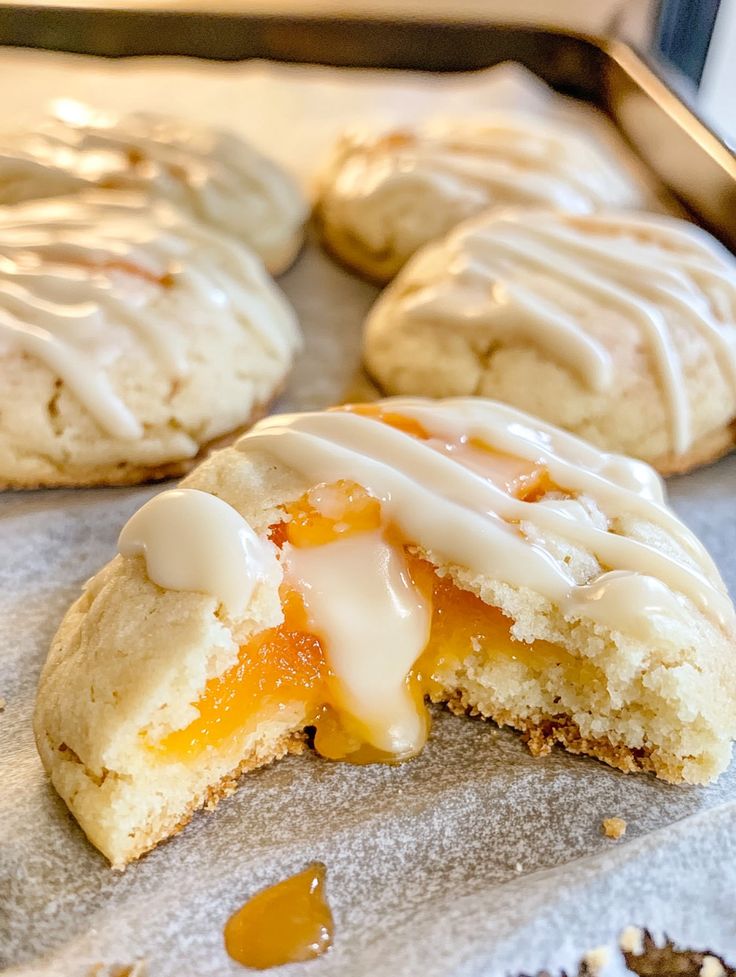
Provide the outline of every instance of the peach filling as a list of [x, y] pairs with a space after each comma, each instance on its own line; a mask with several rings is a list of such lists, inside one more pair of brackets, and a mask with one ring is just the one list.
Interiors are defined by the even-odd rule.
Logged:
[[230, 957], [247, 967], [261, 969], [314, 959], [330, 949], [333, 939], [333, 919], [325, 894], [325, 866], [321, 863], [312, 863], [303, 871], [256, 893], [236, 912], [230, 917], [224, 929], [225, 946]]
[[[356, 534], [380, 531], [394, 545], [403, 546], [412, 580], [432, 609], [429, 642], [406, 678], [419, 712], [425, 713], [425, 696], [441, 700], [444, 686], [437, 676], [451, 674], [476, 650], [487, 660], [518, 662], [537, 675], [557, 665], [583, 679], [584, 663], [557, 646], [540, 640], [528, 645], [511, 636], [511, 621], [499, 610], [459, 587], [448, 577], [439, 577], [431, 564], [412, 552], [411, 544], [401, 539], [396, 528], [385, 523], [380, 502], [355, 482], [343, 481], [318, 486], [284, 508], [284, 520], [271, 527], [271, 539], [279, 549], [287, 543], [296, 548], [323, 546]], [[208, 682], [196, 704], [199, 716], [185, 728], [168, 734], [156, 747], [171, 759], [186, 759], [208, 746], [216, 746], [245, 728], [253, 728], [276, 709], [293, 707], [315, 731], [314, 746], [324, 756], [359, 763], [396, 760], [365, 743], [354, 720], [342, 713], [331, 691], [335, 678], [330, 669], [321, 638], [311, 630], [300, 594], [284, 586], [281, 591], [284, 622], [253, 637], [241, 647], [237, 664]], [[544, 467], [497, 454], [481, 444], [468, 442], [435, 447], [460, 461], [471, 459], [474, 469], [485, 464], [491, 479], [517, 498], [532, 502], [554, 487]], [[434, 440], [412, 419], [366, 406], [352, 409], [424, 440]]]
[[200, 715], [186, 727], [170, 733], [158, 744], [169, 755], [182, 757], [196, 753], [208, 746], [216, 746], [246, 726], [253, 725], [280, 705], [301, 704], [306, 714], [316, 712], [321, 704], [324, 692], [325, 677], [328, 671], [319, 638], [309, 632], [302, 600], [296, 592], [283, 589], [281, 593], [284, 621], [280, 626], [260, 632], [241, 647], [237, 663], [218, 677], [209, 680], [196, 704]]

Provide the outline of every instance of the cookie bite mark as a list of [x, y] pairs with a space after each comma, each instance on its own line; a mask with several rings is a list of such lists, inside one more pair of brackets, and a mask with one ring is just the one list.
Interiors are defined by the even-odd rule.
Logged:
[[[254, 637], [240, 648], [237, 663], [221, 676], [210, 680], [195, 705], [200, 715], [187, 727], [150, 744], [167, 758], [196, 754], [247, 726], [256, 726], [263, 710], [296, 702], [315, 731], [314, 746], [324, 756], [356, 762], [399, 762], [417, 754], [424, 746], [430, 725], [423, 699], [438, 694], [432, 676], [435, 665], [453, 655], [459, 661], [471, 638], [512, 657], [537, 655], [542, 668], [556, 652], [540, 643], [530, 649], [510, 636], [510, 621], [476, 597], [437, 577], [431, 564], [415, 555], [398, 528], [385, 520], [380, 502], [357, 483], [344, 480], [319, 485], [283, 508], [285, 519], [269, 528], [269, 539], [278, 547], [284, 576], [280, 591], [284, 623]], [[252, 535], [220, 501], [193, 490], [176, 490], [153, 499], [126, 525], [119, 548], [124, 555], [145, 552], [149, 577], [159, 584], [216, 593], [223, 599], [233, 580], [248, 580], [242, 541]], [[435, 440], [418, 421], [399, 413], [357, 406], [348, 411], [373, 419], [427, 443], [462, 464], [469, 463], [522, 500], [542, 491], [545, 469], [495, 454], [485, 446]], [[201, 534], [195, 552], [180, 553], [178, 530], [183, 519], [198, 526]], [[228, 544], [234, 544], [241, 570], [227, 558]], [[180, 576], [196, 566], [197, 579]], [[205, 504], [214, 517], [204, 517]]]

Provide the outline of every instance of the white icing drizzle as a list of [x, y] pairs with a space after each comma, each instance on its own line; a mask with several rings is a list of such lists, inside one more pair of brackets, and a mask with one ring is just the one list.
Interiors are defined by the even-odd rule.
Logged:
[[629, 205], [639, 197], [636, 189], [619, 168], [612, 166], [593, 142], [567, 127], [521, 113], [510, 115], [498, 114], [479, 119], [430, 121], [421, 131], [417, 146], [417, 165], [436, 166], [438, 171], [474, 182], [487, 188], [495, 195], [575, 212], [585, 212], [607, 204]]
[[[682, 552], [680, 557], [635, 538], [602, 529], [549, 507], [512, 498], [505, 490], [422, 441], [375, 420], [340, 411], [268, 417], [236, 444], [242, 452], [263, 450], [316, 484], [344, 479], [356, 481], [383, 503], [387, 519], [399, 526], [405, 538], [429, 551], [435, 558], [541, 594], [570, 613], [577, 612], [584, 597], [568, 568], [539, 544], [539, 537], [561, 538], [595, 555], [605, 569], [624, 571], [636, 580], [621, 607], [621, 631], [646, 607], [644, 577], [654, 577], [674, 593], [683, 595], [721, 627], [731, 627], [735, 613], [715, 566], [697, 538], [662, 504], [661, 480], [643, 463], [603, 453], [574, 437], [504, 405], [475, 398], [435, 402], [398, 398], [381, 402], [391, 410], [414, 419], [441, 439], [476, 438], [495, 450], [544, 465], [553, 483], [568, 492], [592, 497], [614, 527], [617, 520], [638, 520], [658, 526]], [[535, 527], [534, 542], [523, 533], [524, 525]], [[627, 599], [638, 589], [641, 599], [638, 604]]]
[[[571, 130], [522, 113], [511, 115], [494, 113], [481, 118], [430, 121], [417, 130], [376, 135], [356, 133], [346, 135], [346, 153], [365, 154], [376, 159], [377, 167], [353, 172], [353, 180], [346, 174], [341, 190], [350, 189], [354, 195], [369, 195], [389, 181], [402, 181], [417, 175], [440, 190], [453, 181], [483, 188], [493, 202], [523, 201], [528, 204], [556, 207], [569, 212], [585, 213], [594, 208], [607, 205], [622, 206], [636, 201], [638, 193], [619, 169], [610, 165], [594, 144]], [[387, 167], [386, 156], [392, 159]]]
[[69, 194], [88, 187], [142, 192], [184, 208], [197, 217], [244, 240], [267, 260], [284, 246], [284, 239], [295, 235], [306, 218], [306, 204], [294, 183], [278, 166], [235, 135], [182, 120], [152, 113], [135, 113], [121, 117], [98, 111], [67, 98], [53, 104], [51, 117], [35, 127], [33, 132], [9, 133], [0, 138], [0, 203], [16, 202], [27, 199]]
[[132, 344], [148, 351], [171, 381], [185, 378], [189, 371], [187, 349], [178, 319], [187, 303], [204, 316], [230, 316], [268, 352], [281, 358], [299, 345], [294, 315], [255, 257], [235, 243], [191, 222], [162, 204], [154, 205], [137, 194], [94, 192], [73, 197], [31, 202], [0, 210], [0, 353], [19, 352], [38, 359], [60, 378], [110, 436], [131, 441], [143, 435], [142, 427], [110, 380], [108, 371]]
[[693, 442], [690, 404], [682, 364], [671, 321], [675, 317], [707, 342], [736, 395], [736, 262], [713, 239], [689, 223], [665, 216], [591, 215], [574, 219], [553, 213], [518, 213], [484, 218], [463, 226], [414, 261], [374, 308], [368, 328], [391, 330], [404, 321], [435, 319], [465, 329], [490, 328], [498, 342], [510, 344], [527, 341], [539, 346], [548, 356], [575, 372], [585, 384], [598, 391], [611, 391], [615, 380], [612, 360], [605, 346], [581, 322], [580, 301], [617, 311], [640, 329], [656, 370], [671, 419], [673, 448], [683, 454]]
[[[314, 487], [310, 497], [324, 515], [340, 516], [328, 486], [341, 479], [356, 481], [381, 502], [385, 525], [397, 526], [407, 544], [417, 545], [440, 564], [452, 564], [519, 588], [530, 588], [558, 605], [569, 621], [584, 619], [647, 642], [668, 622], [687, 623], [694, 605], [721, 627], [733, 628], [734, 612], [716, 569], [698, 540], [665, 508], [662, 481], [645, 463], [603, 453], [572, 436], [503, 405], [477, 399], [437, 401], [395, 398], [380, 403], [390, 411], [415, 420], [429, 436], [422, 440], [372, 418], [340, 410], [266, 418], [236, 444], [240, 452], [265, 452], [304, 476]], [[194, 489], [162, 492], [135, 514], [120, 534], [119, 549], [125, 557], [144, 555], [149, 578], [162, 587], [209, 593], [235, 618], [246, 615], [255, 586], [263, 580], [276, 589], [282, 579], [302, 596], [312, 632], [318, 635], [331, 671], [326, 698], [341, 717], [349, 716], [348, 733], [359, 732], [360, 740], [399, 759], [416, 754], [427, 737], [426, 717], [413, 699], [407, 678], [430, 638], [431, 608], [409, 575], [404, 552], [380, 528], [304, 549], [285, 542], [279, 554], [271, 542], [257, 537], [239, 513], [217, 497]], [[509, 456], [533, 467], [543, 466], [553, 484], [571, 497], [548, 496], [536, 502], [523, 502], [508, 491]], [[604, 569], [595, 579], [579, 584], [565, 562], [544, 545], [560, 538], [596, 556]], [[651, 526], [669, 539], [665, 550], [617, 532], [618, 519]], [[472, 454], [488, 449], [488, 469], [466, 464]]]
[[244, 616], [258, 584], [267, 583], [278, 588], [282, 574], [273, 544], [257, 536], [244, 518], [230, 505], [216, 496], [194, 489], [176, 489], [163, 492], [151, 499], [136, 512], [121, 531], [118, 542], [119, 552], [126, 557], [144, 556], [148, 578], [162, 588], [179, 591], [201, 592], [213, 596], [234, 620]]
[[416, 707], [405, 678], [428, 642], [431, 617], [430, 609], [411, 581], [402, 551], [386, 541], [380, 532], [371, 532], [311, 548], [284, 547], [285, 579], [302, 594], [313, 631], [321, 638], [327, 659], [337, 681], [335, 706], [351, 715], [360, 724], [363, 741], [398, 758], [417, 754], [426, 740], [426, 718]]
[[[665, 624], [687, 627], [687, 612], [669, 588], [654, 577], [632, 574], [625, 571], [610, 571], [591, 584], [579, 586], [569, 600], [569, 612], [593, 620], [613, 632], [619, 632], [624, 621], [631, 635], [643, 641], [655, 639]], [[631, 614], [631, 608], [637, 608], [637, 614]]]
[[629, 178], [600, 151], [595, 143], [567, 128], [524, 113], [492, 113], [479, 118], [431, 120], [417, 129], [378, 133], [346, 132], [323, 179], [325, 198], [344, 209], [341, 217], [335, 209], [336, 219], [349, 223], [357, 236], [377, 249], [390, 246], [388, 225], [411, 218], [404, 213], [401, 194], [416, 189], [435, 201], [460, 207], [459, 219], [492, 207], [524, 206], [545, 207], [581, 214], [605, 207], [628, 207], [642, 205], [642, 197]]

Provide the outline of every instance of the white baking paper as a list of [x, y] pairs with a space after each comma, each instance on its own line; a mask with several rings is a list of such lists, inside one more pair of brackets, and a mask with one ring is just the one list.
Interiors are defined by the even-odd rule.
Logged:
[[[436, 711], [432, 737], [422, 756], [400, 767], [335, 765], [309, 754], [246, 776], [238, 793], [126, 871], [116, 874], [87, 842], [45, 778], [34, 748], [31, 724], [35, 685], [52, 633], [83, 581], [113, 555], [118, 529], [139, 504], [161, 487], [10, 493], [0, 498], [0, 694], [7, 702], [0, 716], [0, 963], [17, 975], [83, 977], [96, 964], [129, 964], [145, 958], [151, 977], [226, 977], [244, 973], [224, 952], [221, 929], [229, 914], [256, 890], [320, 858], [328, 866], [328, 891], [336, 922], [335, 947], [325, 958], [282, 971], [290, 977], [486, 977], [574, 968], [588, 949], [611, 946], [610, 974], [622, 971], [615, 939], [624, 926], [635, 923], [693, 946], [736, 957], [736, 770], [709, 788], [671, 787], [648, 776], [624, 776], [595, 761], [556, 752], [544, 759], [532, 759], [516, 734]], [[266, 65], [209, 65], [181, 60], [111, 62], [19, 51], [0, 53], [0, 127], [30, 123], [51, 97], [77, 97], [107, 108], [164, 110], [235, 128], [292, 169], [306, 183], [336, 132], [345, 124], [413, 121], [430, 113], [474, 112], [500, 105], [577, 117], [623, 159], [625, 152], [602, 118], [556, 98], [518, 68], [448, 77]], [[312, 242], [282, 283], [300, 315], [308, 343], [281, 404], [289, 408], [323, 407], [342, 398], [356, 383], [361, 322], [377, 291], [331, 263]], [[708, 545], [733, 591], [736, 585], [736, 456], [669, 485], [675, 508]], [[602, 819], [623, 816], [629, 828], [619, 843], [602, 836]]]

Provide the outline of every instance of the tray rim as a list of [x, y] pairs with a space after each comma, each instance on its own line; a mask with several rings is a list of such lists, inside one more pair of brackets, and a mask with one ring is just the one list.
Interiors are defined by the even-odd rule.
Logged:
[[[518, 60], [534, 71], [551, 87], [602, 107], [650, 170], [688, 206], [696, 223], [702, 224], [736, 253], [736, 227], [729, 226], [728, 213], [736, 204], [736, 155], [713, 128], [684, 101], [647, 55], [620, 39], [558, 27], [493, 20], [464, 19], [455, 21], [365, 15], [356, 11], [336, 18], [313, 12], [294, 14], [140, 8], [119, 0], [108, 6], [76, 6], [72, 3], [0, 3], [0, 46], [61, 52], [114, 59], [157, 57], [184, 57], [219, 63], [241, 62], [257, 58], [291, 63], [455, 73], [489, 67], [504, 60]], [[638, 92], [668, 128], [668, 136], [679, 143], [678, 151], [696, 149], [704, 178], [698, 181], [687, 180], [670, 164], [667, 175], [630, 135], [613, 102], [616, 89]], [[544, 44], [550, 50], [535, 68], [528, 63]], [[429, 47], [417, 42], [442, 36], [447, 43]], [[452, 39], [466, 40], [459, 55]], [[504, 44], [515, 49], [501, 55]], [[698, 182], [708, 186], [708, 193], [701, 191]], [[154, 23], [165, 29], [149, 30]]]
[[617, 39], [599, 38], [590, 38], [598, 43], [599, 48], [621, 67], [642, 89], [650, 97], [661, 105], [664, 97], [671, 103], [672, 115], [679, 116], [679, 123], [695, 126], [698, 130], [698, 140], [705, 140], [709, 143], [713, 153], [719, 157], [719, 163], [728, 168], [732, 177], [736, 182], [736, 147], [731, 149], [718, 132], [681, 98], [643, 54], [624, 42]]
[[[113, 0], [111, 4], [89, 6], [70, 3], [0, 3], [0, 47], [17, 47], [117, 60], [152, 57], [179, 57], [218, 62], [257, 60], [257, 54], [236, 58], [196, 54], [141, 54], [137, 53], [103, 54], [73, 50], [68, 47], [50, 47], [38, 45], [15, 45], [4, 38], [5, 18], [9, 15], [42, 19], [54, 14], [60, 18], [107, 19], [132, 18], [142, 21], [165, 20], [191, 24], [206, 21], [218, 27], [233, 25], [251, 26], [255, 24], [288, 27], [325, 25], [379, 29], [396, 32], [411, 30], [438, 30], [447, 33], [489, 32], [566, 39], [593, 50], [612, 60], [624, 71], [652, 98], [668, 98], [680, 122], [695, 123], [701, 137], [712, 139], [712, 146], [721, 157], [722, 164], [728, 163], [736, 181], [736, 147], [732, 150], [713, 127], [679, 96], [645, 54], [623, 40], [601, 34], [558, 27], [501, 20], [422, 18], [404, 16], [390, 17], [362, 12], [345, 12], [334, 18], [317, 12], [285, 14], [221, 10], [176, 9], [164, 7], [147, 8]], [[403, 70], [456, 73], [480, 69], [408, 69]], [[344, 67], [330, 58], [305, 63]], [[301, 63], [284, 58], [272, 58], [285, 63]]]

